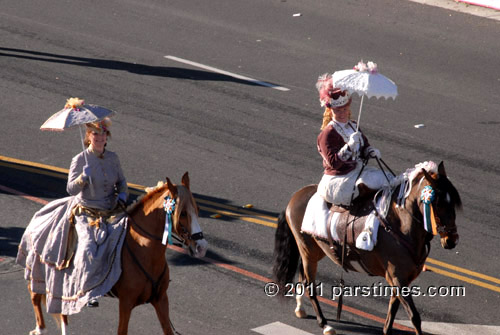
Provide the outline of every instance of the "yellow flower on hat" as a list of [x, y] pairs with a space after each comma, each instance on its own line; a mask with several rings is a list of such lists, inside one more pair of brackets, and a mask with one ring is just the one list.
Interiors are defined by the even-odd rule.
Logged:
[[72, 98], [67, 99], [65, 106], [65, 108], [70, 108], [74, 109], [80, 107], [84, 104], [84, 100], [76, 97]]

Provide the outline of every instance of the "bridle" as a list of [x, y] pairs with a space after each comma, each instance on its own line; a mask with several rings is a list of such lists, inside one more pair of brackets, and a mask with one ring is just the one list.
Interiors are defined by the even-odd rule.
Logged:
[[[441, 220], [437, 215], [437, 197], [432, 186], [427, 185], [420, 191], [421, 195], [421, 203], [424, 207], [424, 215], [420, 209], [419, 212], [422, 216], [422, 219], [418, 217], [407, 208], [406, 202], [397, 207], [401, 210], [404, 210], [414, 220], [424, 227], [426, 219], [426, 206], [428, 206], [429, 214], [428, 218], [435, 224], [435, 234], [431, 231], [430, 233], [434, 235], [439, 234], [441, 238], [448, 236], [450, 234], [457, 234], [457, 227], [449, 227], [441, 224]], [[430, 240], [426, 240], [426, 251], [421, 258], [416, 255], [413, 243], [399, 230], [393, 229], [391, 225], [384, 215], [380, 214], [377, 203], [379, 193], [378, 191], [373, 200], [373, 204], [375, 213], [385, 231], [387, 232], [403, 245], [407, 249], [414, 261], [418, 265], [422, 265], [430, 252]]]
[[[179, 237], [174, 232], [171, 237], [183, 245], [188, 245], [188, 241], [196, 241], [200, 240], [204, 238], [203, 232], [193, 233], [195, 234], [190, 234], [188, 230], [180, 223], [181, 232]], [[164, 237], [155, 235], [149, 232], [145, 229], [138, 223], [134, 219], [127, 210], [123, 203], [119, 201], [119, 205], [123, 211], [127, 216], [132, 225], [137, 228], [145, 235], [146, 235], [149, 239], [162, 242], [163, 238]]]
[[175, 234], [172, 234], [172, 238], [174, 239], [183, 245], [187, 245], [189, 244], [185, 242], [191, 241], [196, 242], [196, 241], [204, 239], [204, 237], [203, 232], [193, 233], [195, 234], [189, 234], [189, 233], [181, 224], [181, 228], [182, 232], [180, 237]]
[[427, 185], [422, 188], [420, 199], [421, 203], [419, 207], [423, 206], [423, 210], [418, 211], [422, 215], [422, 219], [418, 218], [405, 207], [407, 206], [402, 206], [402, 207], [414, 220], [418, 222], [423, 226], [430, 226], [428, 232], [434, 235], [439, 234], [441, 238], [445, 238], [452, 234], [457, 234], [457, 226], [449, 226], [441, 224], [441, 220], [437, 214], [438, 210], [437, 206], [438, 198], [436, 188], [430, 185]]

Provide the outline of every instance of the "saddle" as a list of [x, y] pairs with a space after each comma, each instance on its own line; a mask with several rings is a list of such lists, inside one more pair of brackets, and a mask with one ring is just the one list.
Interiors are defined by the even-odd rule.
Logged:
[[[335, 213], [340, 213], [335, 228], [336, 233], [340, 240], [340, 244], [343, 244], [344, 238], [347, 245], [355, 247], [357, 237], [359, 236], [364, 229], [366, 220], [374, 208], [373, 202], [369, 199], [360, 199], [359, 201], [355, 201], [352, 206], [348, 208], [341, 206], [331, 205], [328, 221], [329, 227], [332, 223], [332, 218]], [[331, 231], [330, 226], [327, 231]]]
[[[328, 221], [328, 231], [333, 233], [331, 229], [332, 218], [335, 214], [339, 215], [334, 229], [339, 240], [333, 239], [330, 234], [329, 242], [331, 251], [336, 263], [344, 268], [347, 273], [350, 270], [355, 270], [351, 263], [356, 262], [361, 266], [368, 275], [372, 275], [362, 262], [360, 256], [360, 252], [367, 252], [356, 247], [356, 241], [365, 228], [365, 224], [370, 214], [374, 208], [373, 202], [368, 198], [356, 200], [350, 208], [333, 205], [331, 206]], [[343, 250], [345, 253], [344, 258], [344, 262], [342, 262], [342, 256]], [[344, 250], [344, 240], [345, 242], [345, 252]]]
[[[312, 236], [316, 239], [324, 242], [329, 245], [331, 252], [332, 259], [339, 265], [344, 267], [344, 269], [355, 269], [350, 265], [351, 261], [359, 261], [361, 253], [367, 252], [376, 242], [376, 234], [379, 226], [374, 221], [375, 216], [371, 214], [374, 209], [373, 198], [373, 194], [364, 193], [356, 198], [349, 207], [333, 205], [327, 202], [316, 192], [308, 202], [301, 228], [301, 232]], [[342, 253], [345, 248], [344, 261], [342, 263]], [[369, 226], [371, 231], [365, 230], [365, 226]], [[331, 224], [335, 224], [334, 228]]]

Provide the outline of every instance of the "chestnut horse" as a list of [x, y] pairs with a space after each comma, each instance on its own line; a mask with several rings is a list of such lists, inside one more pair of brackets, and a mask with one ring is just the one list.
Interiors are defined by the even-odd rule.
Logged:
[[[369, 274], [384, 277], [389, 285], [395, 289], [396, 294], [391, 294], [387, 316], [383, 330], [383, 334], [391, 334], [393, 324], [398, 307], [402, 304], [418, 335], [422, 334], [420, 317], [410, 294], [399, 295], [403, 287], [407, 287], [421, 272], [426, 258], [430, 250], [430, 244], [433, 234], [426, 231], [423, 224], [423, 203], [421, 199], [421, 192], [425, 186], [430, 185], [436, 194], [431, 204], [443, 248], [450, 249], [455, 247], [459, 238], [455, 221], [455, 209], [462, 207], [459, 194], [446, 175], [442, 161], [432, 174], [423, 169], [417, 171], [414, 179], [407, 182], [411, 189], [402, 207], [396, 205], [399, 189], [405, 187], [403, 183], [394, 187], [386, 219], [380, 219], [377, 243], [372, 251], [360, 250], [348, 245], [349, 252], [344, 255], [344, 266], [346, 270], [361, 272], [360, 267], [353, 267], [354, 260]], [[300, 259], [299, 282], [316, 287], [315, 280], [318, 262], [326, 255], [341, 267], [340, 257], [334, 255], [328, 242], [301, 232], [302, 220], [309, 200], [316, 191], [317, 185], [310, 185], [299, 190], [292, 197], [285, 210], [280, 216], [275, 237], [274, 263], [273, 274], [278, 285], [282, 288], [293, 281]], [[313, 290], [305, 289], [305, 294], [309, 296], [320, 326], [325, 334], [335, 334], [322, 313], [316, 294], [310, 294]], [[302, 295], [296, 294], [297, 303], [296, 316], [302, 318], [306, 316], [302, 306]]]
[[[164, 334], [173, 335], [169, 314], [169, 308], [167, 292], [170, 279], [168, 265], [165, 256], [167, 246], [161, 242], [166, 220], [164, 200], [167, 196], [175, 200], [175, 209], [172, 214], [172, 230], [188, 248], [191, 255], [195, 257], [202, 257], [206, 254], [207, 244], [198, 223], [198, 207], [190, 190], [189, 177], [187, 171], [182, 178], [182, 185], [175, 185], [167, 178], [165, 183], [150, 191], [127, 209], [129, 217], [126, 236], [122, 250], [122, 274], [112, 289], [110, 295], [119, 297], [119, 315], [118, 334], [127, 334], [132, 308], [145, 303], [151, 303], [154, 307], [163, 330]], [[44, 295], [30, 292], [36, 319], [36, 329], [30, 332], [30, 335], [45, 334], [46, 330], [41, 305]], [[67, 332], [68, 316], [60, 314], [57, 320], [60, 324], [63, 335]]]

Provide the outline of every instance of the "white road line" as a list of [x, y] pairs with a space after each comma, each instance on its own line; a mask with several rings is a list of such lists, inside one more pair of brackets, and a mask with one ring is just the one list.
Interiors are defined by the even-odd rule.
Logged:
[[[500, 334], [500, 326], [479, 325], [461, 324], [454, 323], [428, 322], [422, 322], [422, 329], [425, 333], [429, 333], [435, 335], [443, 335], [447, 334], [462, 335], [476, 334], [487, 335], [495, 335]], [[403, 325], [413, 328], [412, 323], [408, 320], [397, 320], [396, 322]]]
[[261, 81], [248, 77], [240, 75], [219, 69], [209, 66], [195, 62], [187, 60], [177, 57], [169, 55], [163, 56], [168, 59], [186, 64], [200, 68], [210, 71], [226, 75], [235, 78], [243, 80], [259, 85], [272, 88], [277, 90], [284, 91], [289, 91], [290, 89], [284, 87]]
[[280, 322], [274, 322], [251, 330], [255, 332], [264, 335], [284, 335], [282, 334], [291, 335], [314, 335], [304, 331], [282, 323]]

